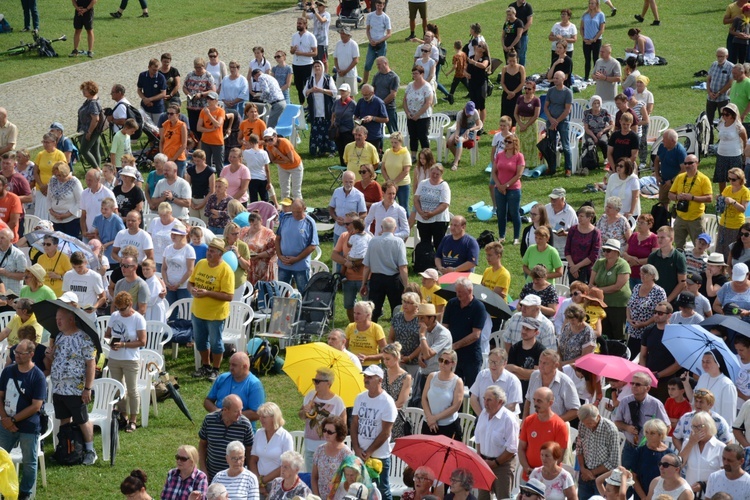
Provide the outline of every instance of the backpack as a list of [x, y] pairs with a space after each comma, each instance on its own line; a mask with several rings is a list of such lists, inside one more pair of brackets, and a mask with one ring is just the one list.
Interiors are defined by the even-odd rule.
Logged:
[[99, 114], [99, 120], [92, 134], [92, 137], [96, 135], [101, 136], [101, 135], [108, 124], [106, 114], [102, 108]]
[[490, 243], [497, 241], [493, 232], [489, 230], [484, 230], [477, 239], [477, 242], [480, 248], [483, 248]]
[[443, 66], [446, 64], [447, 60], [447, 50], [443, 47], [442, 43], [439, 43], [437, 47], [439, 52], [438, 65]]
[[9, 33], [13, 31], [13, 29], [3, 14], [0, 14], [0, 33]]
[[58, 444], [52, 457], [61, 465], [78, 465], [82, 464], [84, 456], [84, 442], [82, 433], [79, 426], [71, 423], [60, 426], [58, 434]]
[[276, 368], [276, 357], [280, 350], [278, 346], [270, 344], [267, 339], [263, 339], [258, 344], [250, 360], [250, 366], [251, 372], [257, 376], [266, 375]]
[[591, 142], [586, 141], [583, 147], [583, 155], [581, 159], [581, 167], [591, 170], [599, 168], [597, 148], [595, 144]]
[[112, 109], [112, 113], [119, 106], [124, 105], [126, 112], [126, 119], [135, 119], [138, 124], [138, 128], [131, 136], [131, 141], [137, 141], [142, 135], [144, 120], [143, 116], [140, 111], [132, 105], [128, 103], [120, 102]]
[[416, 273], [420, 273], [429, 268], [434, 268], [435, 264], [435, 254], [433, 246], [428, 241], [421, 241], [415, 248], [413, 254], [413, 271]]
[[651, 210], [651, 214], [654, 220], [653, 228], [656, 229], [660, 228], [663, 226], [671, 226], [671, 220], [672, 218], [670, 212], [659, 203], [656, 203]]
[[38, 42], [38, 46], [37, 50], [40, 57], [58, 57], [58, 54], [52, 46], [51, 41], [43, 37], [39, 37], [37, 41]]

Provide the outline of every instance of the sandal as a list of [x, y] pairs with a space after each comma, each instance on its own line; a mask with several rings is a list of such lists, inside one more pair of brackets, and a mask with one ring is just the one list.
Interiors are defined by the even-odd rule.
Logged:
[[457, 171], [458, 167], [458, 164], [454, 164], [451, 166], [451, 170], [453, 171]]
[[130, 423], [129, 421], [125, 429], [126, 434], [127, 433], [131, 433], [135, 431], [136, 429], [136, 423], [132, 421]]

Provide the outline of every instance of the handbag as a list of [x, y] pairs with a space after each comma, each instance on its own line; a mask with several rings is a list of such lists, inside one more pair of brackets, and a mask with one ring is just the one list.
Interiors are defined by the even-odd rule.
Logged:
[[328, 130], [328, 137], [330, 140], [334, 140], [338, 139], [340, 135], [339, 126], [335, 123], [331, 123], [331, 124]]
[[[49, 416], [46, 412], [45, 408], [43, 403], [39, 411], [40, 430], [40, 434], [45, 434], [49, 428], [50, 421]], [[16, 378], [13, 378], [14, 384], [18, 393], [26, 399], [30, 405], [33, 404], [32, 398], [25, 393], [21, 391]], [[16, 367], [17, 372], [20, 373], [20, 370]]]

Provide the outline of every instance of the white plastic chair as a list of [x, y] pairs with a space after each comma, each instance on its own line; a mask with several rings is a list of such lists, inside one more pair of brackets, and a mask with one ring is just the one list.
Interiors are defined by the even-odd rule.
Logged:
[[443, 158], [443, 153], [445, 142], [445, 129], [450, 123], [450, 118], [446, 115], [442, 113], [435, 113], [430, 119], [430, 125], [428, 135], [428, 141], [435, 141], [437, 144], [438, 162], [442, 162]]
[[569, 281], [568, 272], [568, 263], [566, 260], [562, 260], [563, 265], [562, 266], [562, 277], [560, 278], [556, 278], [555, 282], [557, 283], [559, 280], [559, 283], [568, 286], [570, 285]]
[[304, 456], [304, 431], [291, 431], [290, 434], [292, 435], [293, 441], [294, 451]]
[[711, 236], [713, 242], [711, 246], [709, 247], [709, 251], [714, 251], [718, 233], [718, 220], [716, 214], [705, 214], [702, 216], [703, 220], [703, 225], [705, 232]]
[[424, 420], [424, 412], [421, 408], [417, 407], [403, 407], [404, 417], [406, 421], [410, 422], [412, 429], [412, 434], [421, 434], [422, 425]]
[[36, 226], [38, 225], [41, 220], [38, 216], [27, 214], [24, 217], [24, 234], [27, 234], [33, 231]]
[[[45, 438], [49, 436], [53, 431], [51, 424], [45, 433], [44, 433], [39, 436], [37, 447], [38, 461], [38, 475], [40, 475], [42, 480], [42, 485], [45, 489], [47, 486], [46, 468], [45, 453], [42, 444]], [[23, 458], [20, 446], [19, 444], [10, 451], [10, 456], [16, 470], [16, 474], [19, 474], [20, 468]]]
[[207, 228], [206, 222], [199, 218], [190, 216], [188, 220], [188, 224], [191, 226], [195, 226], [203, 228]]
[[322, 255], [322, 250], [320, 246], [316, 246], [312, 254], [311, 259], [313, 261], [320, 261], [320, 259]]
[[[271, 304], [269, 304], [267, 309], [254, 311], [254, 330], [255, 334], [266, 333], [268, 324], [271, 317]], [[292, 297], [295, 292], [291, 285], [280, 281], [274, 281], [279, 291], [279, 296], [284, 297]]]
[[401, 497], [409, 488], [404, 484], [403, 477], [403, 470], [407, 467], [406, 463], [394, 455], [391, 455], [391, 464], [389, 476], [390, 490], [393, 497]]
[[[167, 321], [171, 316], [176, 309], [178, 319], [191, 320], [192, 299], [179, 299], [171, 304], [166, 313]], [[172, 342], [172, 355], [173, 359], [177, 359], [178, 355], [178, 350], [179, 344]]]
[[156, 352], [162, 356], [164, 356], [163, 349], [171, 340], [173, 336], [173, 331], [171, 327], [165, 323], [158, 321], [147, 321], [146, 326], [146, 344], [145, 349], [149, 349]]
[[148, 427], [150, 407], [153, 404], [154, 416], [158, 417], [158, 410], [155, 389], [153, 383], [154, 379], [164, 367], [164, 359], [158, 352], [148, 349], [141, 349], [139, 352], [141, 360], [141, 365], [138, 378], [137, 387], [141, 402], [141, 424], [144, 428]]
[[252, 285], [246, 281], [242, 286], [243, 290], [242, 295], [242, 301], [250, 305], [253, 298], [254, 293]]
[[649, 124], [647, 136], [647, 143], [652, 146], [654, 142], [661, 137], [661, 136], [669, 127], [669, 121], [665, 117], [654, 115], [649, 117]]
[[326, 272], [326, 273], [330, 272], [328, 266], [324, 263], [316, 260], [312, 260], [311, 263], [311, 276], [320, 272]]
[[[402, 134], [403, 138], [403, 143], [408, 146], [408, 136], [407, 119], [406, 115], [404, 111], [397, 111], [397, 130]], [[385, 139], [389, 139], [391, 134], [387, 132], [387, 125], [383, 123], [384, 137]]]
[[[569, 124], [569, 144], [571, 152], [571, 170], [574, 175], [577, 172], [580, 155], [580, 150], [581, 142], [585, 134], [585, 131], [582, 124], [570, 121]], [[557, 164], [560, 165], [560, 153], [558, 153], [558, 159]]]
[[613, 121], [618, 111], [618, 109], [614, 101], [606, 101], [608, 102], [603, 102], [601, 107], [607, 111], [612, 117]]
[[107, 462], [110, 458], [111, 428], [112, 415], [113, 407], [126, 393], [124, 386], [118, 381], [110, 378], [102, 378], [93, 380], [92, 387], [92, 392], [94, 395], [93, 407], [89, 414], [89, 419], [94, 426], [100, 427], [102, 439], [102, 460]]
[[580, 103], [573, 101], [570, 114], [570, 121], [576, 123], [583, 124], [584, 108]]
[[[143, 218], [143, 220], [144, 228], [148, 228], [149, 224], [155, 219], [159, 218], [159, 217], [158, 213], [150, 212], [152, 213], [144, 213]], [[146, 205], [145, 202], [144, 205]]]
[[7, 339], [4, 339], [4, 340], [0, 342], [0, 372], [5, 366], [5, 365], [7, 357], [8, 347], [8, 343]]
[[468, 446], [475, 426], [476, 421], [476, 417], [467, 413], [458, 413], [458, 417], [463, 434], [462, 442]]
[[558, 295], [562, 297], [567, 297], [566, 298], [570, 296], [570, 290], [568, 286], [560, 284], [555, 284], [554, 287]]
[[[474, 140], [474, 147], [468, 149], [470, 156], [470, 162], [471, 166], [477, 165], [478, 157], [478, 150], [480, 142], [480, 136], [476, 136]], [[448, 152], [447, 139], [455, 132], [456, 128], [456, 124], [454, 121], [454, 124], [450, 126], [446, 132], [446, 136], [445, 147], [446, 151], [444, 152], [447, 161], [448, 156]], [[464, 148], [464, 153], [466, 152], [466, 148]]]
[[254, 315], [253, 309], [245, 302], [232, 301], [230, 304], [230, 315], [226, 318], [222, 338], [223, 342], [230, 344], [235, 345], [237, 352], [246, 352], [246, 347]]
[[589, 108], [589, 100], [580, 98], [576, 98], [572, 100], [574, 101], [572, 102], [579, 104], [582, 108], [584, 111]]
[[16, 312], [14, 311], [8, 311], [0, 313], [0, 331], [6, 328], [12, 319], [16, 316]]
[[100, 342], [104, 342], [104, 339], [110, 318], [111, 317], [108, 315], [97, 317], [96, 324], [99, 336]]

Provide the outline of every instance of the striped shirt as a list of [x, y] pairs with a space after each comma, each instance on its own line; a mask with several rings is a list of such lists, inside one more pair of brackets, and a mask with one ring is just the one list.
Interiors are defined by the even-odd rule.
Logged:
[[227, 470], [223, 470], [216, 474], [213, 479], [212, 484], [218, 483], [224, 485], [227, 491], [229, 500], [259, 500], [259, 484], [256, 476], [251, 471], [244, 469], [238, 476], [232, 477], [229, 476]]
[[243, 415], [235, 422], [227, 427], [222, 420], [222, 409], [206, 415], [199, 432], [199, 438], [207, 443], [206, 467], [210, 480], [219, 472], [227, 468], [226, 457], [226, 448], [229, 443], [236, 440], [242, 442], [247, 450], [246, 454], [249, 457], [254, 438], [252, 426], [249, 420]]

